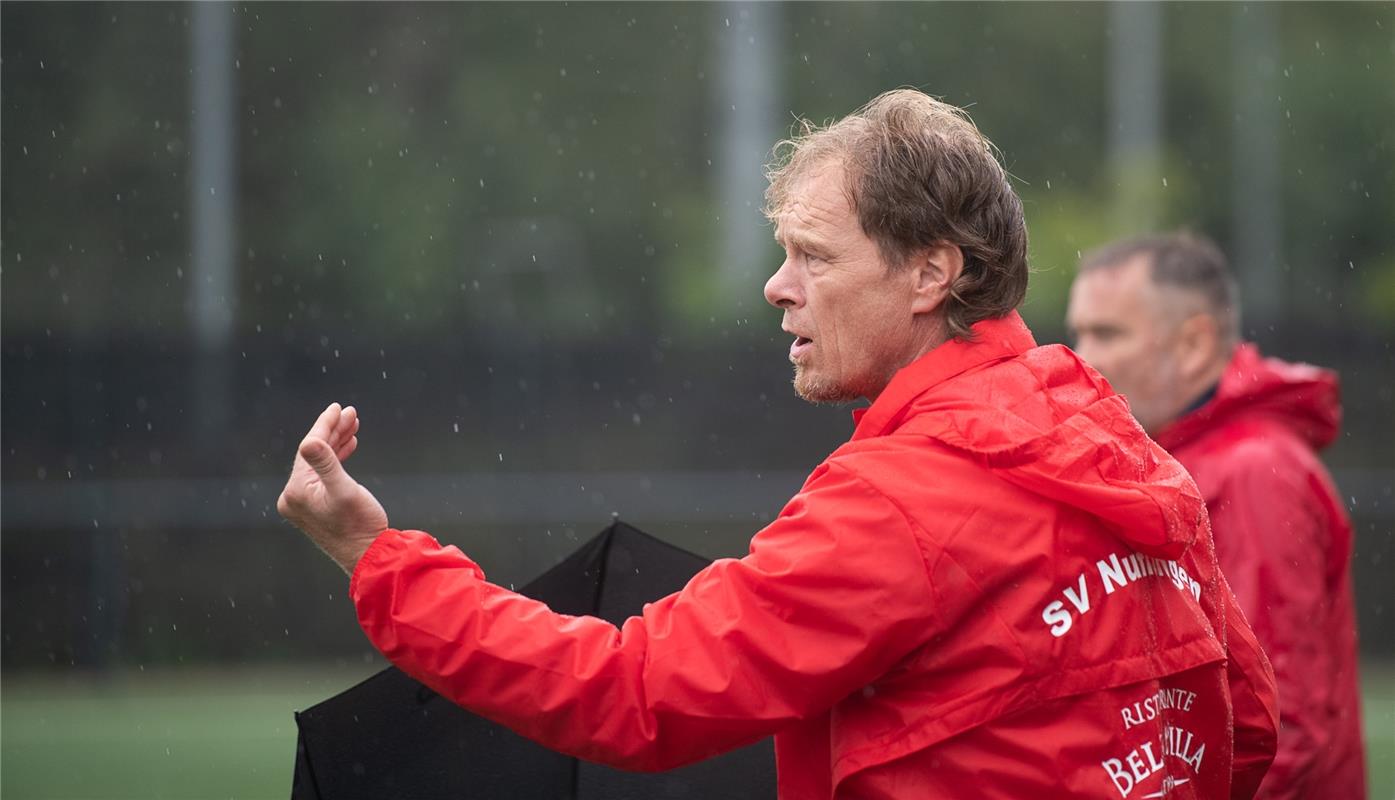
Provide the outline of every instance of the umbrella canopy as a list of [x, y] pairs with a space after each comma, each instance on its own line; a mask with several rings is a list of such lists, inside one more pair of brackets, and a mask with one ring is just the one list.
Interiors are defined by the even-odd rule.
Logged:
[[[776, 793], [773, 748], [769, 740], [667, 773], [647, 774], [620, 771], [553, 752], [457, 706], [395, 668], [388, 668], [354, 687], [296, 715], [299, 732], [292, 798], [298, 800], [477, 798], [562, 798], [615, 800], [665, 798], [774, 798]], [[618, 520], [570, 556], [519, 591], [564, 614], [598, 616], [618, 625], [648, 602], [678, 590], [708, 562], [704, 558], [654, 538]]]

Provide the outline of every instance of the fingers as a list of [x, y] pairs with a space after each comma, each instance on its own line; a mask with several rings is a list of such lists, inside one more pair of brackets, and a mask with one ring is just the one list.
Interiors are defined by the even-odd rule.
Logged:
[[336, 451], [355, 435], [358, 429], [359, 422], [356, 409], [352, 406], [347, 406], [341, 410], [329, 435], [323, 437]]
[[319, 416], [307, 434], [307, 438], [313, 437], [323, 440], [328, 443], [337, 451], [357, 433], [359, 425], [357, 410], [352, 406], [343, 407], [338, 403], [331, 403]]
[[359, 428], [359, 421], [356, 410], [351, 406], [345, 408], [341, 414], [338, 425], [329, 443], [341, 461], [347, 459], [357, 447], [356, 434]]
[[[323, 479], [334, 477], [336, 472], [347, 477], [339, 462], [349, 457], [357, 449], [358, 443], [356, 435], [360, 426], [357, 409], [352, 406], [342, 406], [338, 403], [332, 403], [321, 413], [304, 439], [298, 452], [298, 461], [302, 461]], [[311, 457], [318, 458], [319, 462], [312, 462]], [[320, 444], [326, 445], [322, 450]]]
[[341, 414], [338, 426], [335, 433], [339, 441], [333, 443], [337, 445], [347, 441], [355, 435], [359, 426], [359, 421], [356, 409], [351, 406], [345, 408]]
[[342, 467], [334, 449], [323, 439], [308, 435], [302, 442], [298, 452], [300, 457], [314, 470], [326, 487], [332, 491], [337, 488], [344, 482], [350, 480]]
[[356, 409], [332, 402], [319, 416], [299, 446], [291, 475], [277, 503], [278, 512], [289, 519], [303, 511], [310, 496], [307, 492], [313, 481], [311, 475], [317, 476], [321, 484], [332, 494], [355, 486], [354, 481], [342, 467], [341, 460], [352, 454], [357, 448], [356, 432], [359, 426]]
[[356, 436], [353, 436], [336, 451], [337, 458], [342, 462], [348, 459], [358, 447], [358, 440]]
[[325, 440], [329, 440], [342, 418], [342, 410], [339, 403], [331, 403], [318, 417], [307, 434], [307, 438], [313, 437]]

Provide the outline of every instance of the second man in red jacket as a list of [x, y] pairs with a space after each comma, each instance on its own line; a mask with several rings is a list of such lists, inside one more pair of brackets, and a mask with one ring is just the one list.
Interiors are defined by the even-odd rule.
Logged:
[[1236, 290], [1223, 255], [1213, 243], [1186, 233], [1123, 239], [1087, 256], [1072, 291], [1069, 318], [1080, 354], [1098, 368], [1127, 399], [1141, 423], [1194, 476], [1208, 505], [1219, 563], [1273, 665], [1280, 689], [1281, 727], [1278, 754], [1259, 794], [1265, 798], [1364, 798], [1365, 794], [1353, 594], [1350, 576], [1352, 530], [1341, 500], [1316, 452], [1334, 440], [1340, 418], [1336, 377], [1326, 370], [1261, 357], [1255, 346], [1240, 342]]

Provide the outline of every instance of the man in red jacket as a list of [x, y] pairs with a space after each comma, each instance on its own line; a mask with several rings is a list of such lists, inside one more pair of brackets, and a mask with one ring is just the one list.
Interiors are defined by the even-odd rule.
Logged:
[[1353, 535], [1345, 510], [1316, 452], [1335, 439], [1340, 416], [1336, 377], [1329, 371], [1262, 358], [1255, 346], [1239, 342], [1237, 294], [1223, 254], [1211, 242], [1185, 233], [1122, 240], [1086, 256], [1073, 288], [1068, 316], [1080, 353], [1124, 395], [1144, 428], [1189, 470], [1207, 500], [1219, 563], [1272, 663], [1280, 688], [1281, 728], [1278, 753], [1259, 794], [1265, 798], [1365, 797], [1353, 595], [1349, 572]]
[[1249, 798], [1272, 758], [1277, 723], [1272, 673], [1216, 567], [1201, 497], [1181, 466], [1147, 438], [1103, 379], [1063, 346], [1038, 347], [1015, 310], [1027, 285], [1026, 234], [1021, 205], [990, 145], [961, 111], [913, 90], [890, 92], [828, 128], [805, 127], [772, 171], [767, 208], [787, 257], [764, 289], [767, 300], [783, 311], [797, 393], [814, 402], [872, 401], [856, 413], [853, 437], [818, 467], [742, 559], [721, 559], [617, 628], [599, 618], [567, 617], [487, 581], [473, 560], [421, 532], [390, 529], [383, 509], [340, 463], [357, 448], [357, 413], [331, 404], [305, 438], [278, 507], [347, 570], [360, 624], [391, 661], [454, 701], [555, 749], [628, 769], [663, 770], [775, 735], [781, 798]]

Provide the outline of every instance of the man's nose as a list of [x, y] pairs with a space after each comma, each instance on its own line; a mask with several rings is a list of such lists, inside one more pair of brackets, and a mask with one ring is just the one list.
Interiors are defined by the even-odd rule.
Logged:
[[773, 306], [784, 309], [796, 307], [801, 303], [797, 285], [793, 278], [790, 260], [786, 259], [776, 271], [768, 280], [764, 288], [764, 295], [767, 302]]

